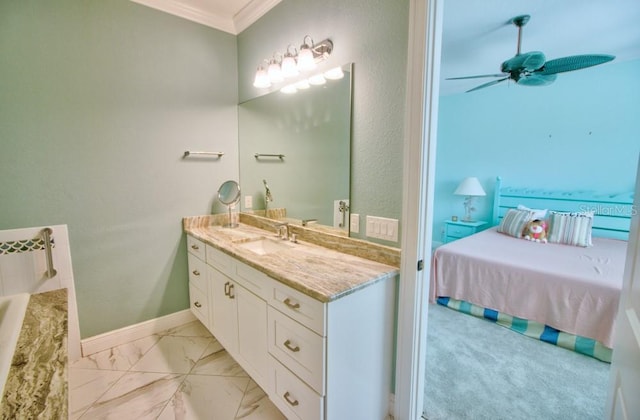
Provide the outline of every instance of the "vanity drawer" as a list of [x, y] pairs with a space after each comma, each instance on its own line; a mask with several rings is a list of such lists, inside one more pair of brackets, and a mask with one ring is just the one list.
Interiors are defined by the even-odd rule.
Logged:
[[320, 335], [326, 336], [325, 329], [325, 311], [326, 305], [277, 281], [273, 281], [270, 295], [269, 296], [269, 304], [277, 309], [281, 312], [290, 317], [314, 331]]
[[235, 275], [233, 278], [240, 284], [250, 291], [264, 300], [268, 300], [270, 291], [273, 287], [272, 282], [276, 282], [265, 274], [239, 261], [235, 261]]
[[199, 288], [201, 291], [206, 292], [207, 288], [206, 277], [206, 266], [205, 262], [197, 257], [190, 253], [188, 255], [189, 279], [190, 283]]
[[193, 314], [209, 329], [209, 319], [208, 315], [209, 311], [207, 304], [207, 295], [206, 288], [204, 291], [195, 286], [191, 281], [189, 284], [189, 290], [190, 308]]
[[286, 366], [319, 394], [324, 395], [325, 349], [325, 338], [319, 335], [305, 327], [271, 307], [268, 307], [268, 345], [269, 353]]
[[205, 259], [205, 243], [189, 235], [187, 235], [187, 246], [188, 252], [196, 256], [204, 261]]
[[324, 418], [324, 398], [316, 393], [274, 358], [269, 358], [272, 393], [270, 397], [287, 418], [293, 419], [297, 418], [307, 420], [319, 420]]
[[234, 277], [234, 258], [227, 254], [209, 245], [206, 245], [206, 262], [224, 274], [230, 277]]

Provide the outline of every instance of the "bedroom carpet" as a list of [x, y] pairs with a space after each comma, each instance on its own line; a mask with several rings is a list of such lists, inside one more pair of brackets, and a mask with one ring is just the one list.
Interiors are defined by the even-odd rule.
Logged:
[[424, 416], [430, 420], [487, 419], [497, 420], [562, 419], [603, 419], [608, 387], [610, 365], [592, 358], [521, 335], [488, 321], [463, 314], [433, 303], [429, 306], [426, 386]]

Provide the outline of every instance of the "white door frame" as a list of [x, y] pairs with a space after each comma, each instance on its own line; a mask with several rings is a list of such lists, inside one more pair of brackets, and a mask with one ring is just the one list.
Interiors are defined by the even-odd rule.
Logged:
[[[394, 415], [396, 420], [410, 420], [419, 419], [423, 412], [427, 318], [432, 228], [438, 105], [443, 0], [410, 0], [410, 9], [406, 111], [403, 170], [403, 211], [402, 258], [400, 270], [396, 372], [396, 385]], [[418, 270], [418, 262], [423, 261], [423, 270]]]

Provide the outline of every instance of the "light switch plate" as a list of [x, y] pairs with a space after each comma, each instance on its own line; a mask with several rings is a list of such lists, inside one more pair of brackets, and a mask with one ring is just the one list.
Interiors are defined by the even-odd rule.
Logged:
[[398, 220], [394, 219], [371, 216], [366, 216], [366, 236], [368, 237], [381, 239], [396, 242], [398, 241]]
[[350, 217], [350, 232], [355, 233], [359, 233], [360, 221], [359, 214], [351, 214]]
[[252, 207], [252, 196], [250, 195], [246, 195], [245, 198], [244, 205], [245, 209], [251, 209]]

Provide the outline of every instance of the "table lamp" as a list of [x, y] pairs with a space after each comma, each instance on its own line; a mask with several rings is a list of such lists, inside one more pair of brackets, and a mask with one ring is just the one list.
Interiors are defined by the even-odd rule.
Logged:
[[462, 181], [454, 192], [454, 195], [460, 195], [465, 196], [464, 205], [465, 211], [465, 215], [462, 221], [465, 222], [473, 222], [471, 213], [476, 210], [473, 204], [475, 197], [480, 196], [485, 196], [486, 194], [479, 181], [476, 177], [467, 177]]

